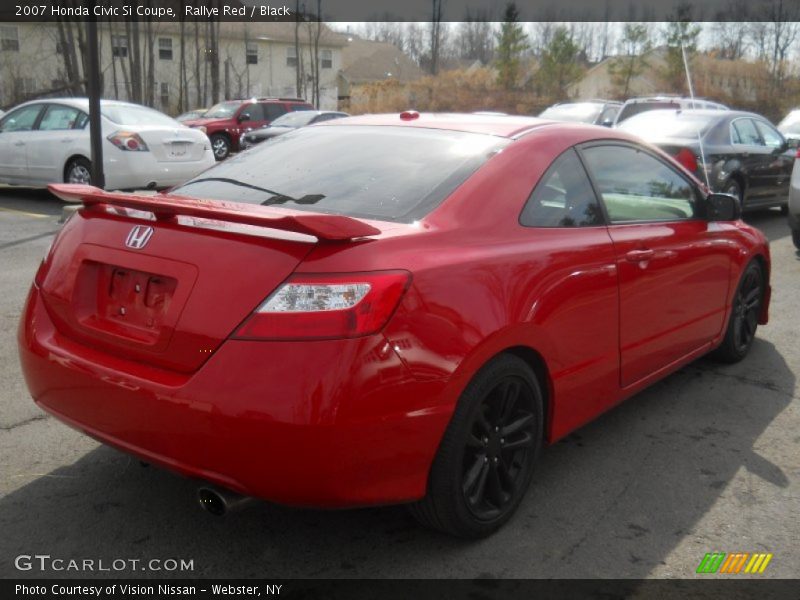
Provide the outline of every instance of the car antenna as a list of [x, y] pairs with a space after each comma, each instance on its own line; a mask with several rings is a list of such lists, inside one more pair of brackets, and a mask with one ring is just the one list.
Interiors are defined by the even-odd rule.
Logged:
[[[681, 50], [685, 71], [693, 109], [695, 108], [695, 98], [691, 75], [683, 41], [681, 41]], [[700, 130], [698, 129], [697, 134], [702, 164], [702, 170], [705, 177], [705, 181], [709, 192], [712, 192], [711, 188], [708, 171], [706, 167], [706, 162], [703, 143]]]

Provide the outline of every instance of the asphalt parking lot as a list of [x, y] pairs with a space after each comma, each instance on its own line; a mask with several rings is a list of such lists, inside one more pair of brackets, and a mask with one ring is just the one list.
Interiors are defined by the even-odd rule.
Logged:
[[62, 204], [45, 193], [0, 188], [0, 577], [85, 576], [93, 573], [18, 571], [14, 565], [17, 555], [45, 554], [66, 559], [192, 559], [192, 572], [97, 572], [93, 575], [298, 578], [303, 577], [423, 577], [594, 578], [692, 577], [705, 552], [769, 552], [775, 555], [762, 577], [796, 577], [800, 570], [800, 419], [797, 376], [800, 371], [800, 255], [794, 250], [784, 216], [773, 210], [747, 215], [746, 219], [764, 230], [772, 244], [773, 263], [771, 323], [760, 330], [749, 357], [739, 365], [725, 366], [703, 359], [661, 382], [544, 452], [532, 487], [514, 520], [496, 535], [480, 542], [462, 542], [420, 529], [402, 507], [327, 512], [284, 508], [262, 503], [219, 520], [199, 510], [195, 498], [197, 483], [160, 470], [142, 467], [137, 460], [103, 446], [48, 417], [31, 402], [19, 371], [15, 335], [20, 312], [32, 276], [55, 231]]

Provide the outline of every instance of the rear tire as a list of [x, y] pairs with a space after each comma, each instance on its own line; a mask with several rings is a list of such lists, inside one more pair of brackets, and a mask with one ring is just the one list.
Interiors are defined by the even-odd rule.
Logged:
[[800, 229], [793, 229], [792, 232], [792, 239], [796, 249], [800, 250]]
[[64, 171], [64, 183], [91, 185], [91, 169], [92, 171], [91, 162], [87, 159], [80, 156], [69, 161]]
[[543, 398], [540, 385], [533, 371], [522, 359], [510, 354], [503, 354], [490, 361], [477, 373], [462, 394], [450, 423], [443, 437], [429, 476], [427, 495], [421, 500], [409, 506], [410, 512], [423, 526], [464, 538], [480, 538], [492, 534], [510, 519], [522, 500], [532, 478], [534, 464], [542, 447], [543, 429]]
[[220, 134], [213, 134], [210, 138], [211, 146], [216, 160], [219, 161], [223, 160], [229, 156], [231, 149], [231, 144], [227, 136]]
[[760, 264], [757, 260], [753, 260], [746, 267], [741, 277], [734, 296], [731, 312], [724, 340], [720, 346], [712, 353], [712, 357], [722, 362], [733, 363], [741, 361], [747, 354], [755, 337], [765, 289], [765, 282], [764, 271]]

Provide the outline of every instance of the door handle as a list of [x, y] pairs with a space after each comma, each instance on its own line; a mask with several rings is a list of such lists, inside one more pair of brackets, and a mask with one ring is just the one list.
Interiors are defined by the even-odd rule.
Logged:
[[632, 250], [626, 253], [625, 257], [628, 262], [637, 263], [653, 259], [655, 254], [654, 250], [650, 249], [640, 249], [638, 250]]
[[18, 141], [14, 143], [14, 146], [24, 146], [25, 144], [25, 142], [23, 141]]

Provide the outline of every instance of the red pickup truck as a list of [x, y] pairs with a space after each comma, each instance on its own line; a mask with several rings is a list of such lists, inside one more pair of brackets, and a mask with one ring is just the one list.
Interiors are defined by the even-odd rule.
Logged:
[[251, 98], [253, 99], [224, 101], [213, 106], [201, 118], [184, 121], [184, 125], [203, 130], [209, 137], [215, 158], [219, 161], [225, 159], [231, 152], [239, 151], [239, 139], [242, 133], [269, 125], [271, 121], [291, 111], [314, 110], [313, 106], [304, 100], [297, 98]]

